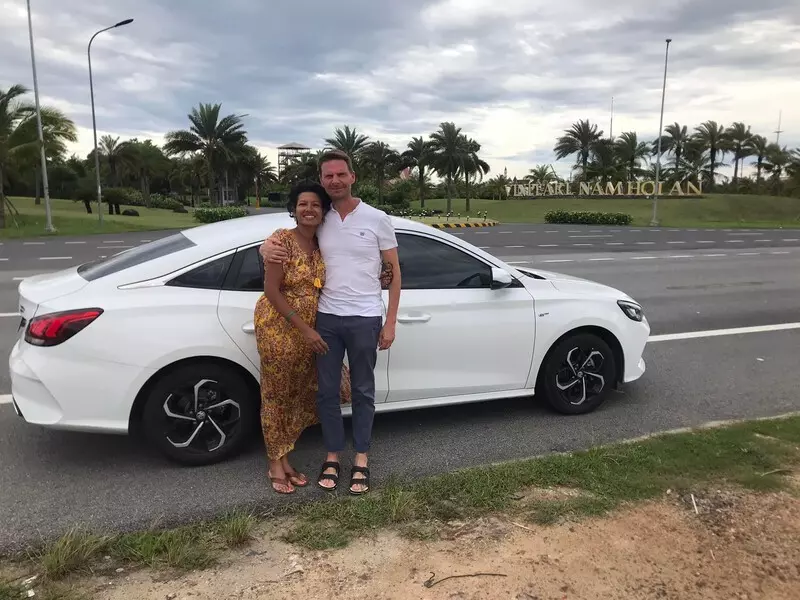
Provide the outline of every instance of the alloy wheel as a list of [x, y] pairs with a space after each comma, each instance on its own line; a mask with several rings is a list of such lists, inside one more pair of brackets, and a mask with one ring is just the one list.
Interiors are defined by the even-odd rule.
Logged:
[[595, 349], [585, 350], [579, 347], [574, 347], [568, 352], [564, 361], [555, 376], [555, 384], [563, 400], [573, 406], [579, 406], [601, 394], [605, 387], [605, 379], [603, 373], [605, 362], [605, 358], [601, 352]]

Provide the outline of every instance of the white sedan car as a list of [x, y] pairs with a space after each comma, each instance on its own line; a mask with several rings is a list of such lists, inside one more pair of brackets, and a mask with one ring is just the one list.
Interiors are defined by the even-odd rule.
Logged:
[[[263, 289], [262, 264], [257, 248], [276, 228], [294, 226], [288, 214], [263, 214], [192, 228], [109, 257], [57, 272], [26, 278], [19, 286], [20, 333], [9, 359], [14, 409], [28, 423], [59, 429], [123, 434], [139, 432], [171, 460], [190, 465], [209, 464], [232, 456], [260, 429], [259, 358], [254, 333], [253, 310]], [[376, 369], [376, 409], [380, 412], [457, 404], [542, 394], [555, 410], [569, 414], [587, 413], [600, 405], [614, 386], [640, 378], [646, 369], [642, 354], [651, 331], [640, 305], [621, 291], [589, 281], [534, 269], [517, 268], [448, 233], [414, 221], [394, 217], [403, 277], [396, 340], [389, 351], [380, 352]]]

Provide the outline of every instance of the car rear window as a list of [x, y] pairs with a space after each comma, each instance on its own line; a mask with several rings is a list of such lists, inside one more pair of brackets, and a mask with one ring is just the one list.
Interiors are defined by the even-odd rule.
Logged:
[[123, 253], [82, 264], [78, 268], [78, 274], [88, 281], [92, 281], [144, 263], [194, 246], [195, 244], [180, 232], [136, 247]]

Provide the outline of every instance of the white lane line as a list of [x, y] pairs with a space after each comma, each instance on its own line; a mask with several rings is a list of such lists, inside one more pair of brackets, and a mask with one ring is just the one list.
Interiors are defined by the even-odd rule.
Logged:
[[0, 257], [0, 261], [7, 261], [10, 259], [3, 257], [1, 259]]
[[582, 231], [580, 230], [568, 230], [568, 233], [579, 233]]
[[571, 245], [579, 247], [589, 247], [594, 245], [590, 243], [576, 243]]
[[504, 247], [507, 248], [523, 248], [526, 246], [520, 245], [508, 245]]
[[[98, 249], [126, 249], [131, 248], [134, 246], [116, 245], [109, 245], [105, 246], [100, 246], [96, 248]], [[465, 235], [462, 233], [456, 233], [453, 235]]]
[[636, 242], [637, 245], [651, 245], [656, 243], [652, 241], [645, 241], [643, 242]]
[[639, 232], [642, 230], [638, 229], [631, 229], [627, 231], [631, 232]]
[[490, 247], [477, 247], [480, 249], [484, 249], [484, 250], [492, 248]]
[[549, 260], [544, 260], [541, 262], [546, 263], [563, 263], [574, 262], [574, 260], [570, 259], [553, 259]]
[[755, 242], [772, 242], [772, 240], [770, 239], [758, 239], [760, 240], [755, 240]]
[[56, 257], [39, 257], [39, 260], [72, 260], [72, 256], [58, 256]]
[[658, 257], [652, 256], [640, 256], [638, 257], [631, 257], [631, 260], [648, 260], [655, 259]]
[[785, 238], [781, 240], [784, 242], [795, 242], [800, 241], [800, 239], [796, 238]]
[[789, 254], [789, 252], [787, 251], [774, 251], [769, 254], [776, 255], [782, 255]]
[[88, 242], [84, 241], [66, 241], [65, 244], [68, 245], [76, 245], [85, 244]]
[[731, 235], [750, 236], [757, 236], [762, 234], [757, 232], [753, 233], [749, 233], [739, 232], [737, 233], [730, 233], [727, 235]]
[[6, 313], [0, 313], [0, 318], [17, 317], [21, 315], [17, 312], [10, 312]]
[[30, 242], [23, 242], [23, 245], [45, 245], [45, 242], [32, 242], [28, 241]]
[[9, 393], [8, 395], [0, 395], [0, 405], [5, 404], [10, 404], [12, 401], [12, 397]]
[[546, 247], [556, 247], [559, 245], [555, 244], [542, 244], [540, 245], [537, 246], [543, 248]]
[[124, 243], [124, 240], [102, 240], [102, 244], [103, 243], [113, 244]]
[[590, 258], [589, 260], [590, 262], [607, 261], [612, 261], [616, 260], [613, 258], [609, 258], [603, 257], [601, 258]]
[[677, 259], [686, 258], [692, 258], [695, 256], [691, 255], [671, 255], [667, 257], [670, 258]]
[[613, 237], [613, 235], [571, 235], [570, 238], [609, 238]]
[[510, 234], [514, 232], [511, 231], [502, 231], [497, 233], [501, 234]]
[[548, 230], [546, 231], [544, 232], [546, 233], [558, 233], [558, 230]]
[[741, 252], [736, 254], [739, 256], [751, 256], [760, 255], [760, 252]]
[[800, 329], [800, 323], [785, 323], [781, 324], [712, 330], [698, 331], [669, 334], [656, 335], [648, 337], [648, 343], [701, 338], [769, 332]]
[[743, 240], [726, 240], [726, 243], [742, 243], [745, 241]]
[[[456, 236], [460, 235], [463, 236], [464, 234], [464, 232], [453, 232], [452, 235], [456, 235]], [[106, 246], [110, 248], [123, 247], [123, 246], [121, 246]], [[132, 246], [124, 246], [124, 247], [128, 247], [128, 248]], [[102, 247], [97, 247], [100, 248]]]
[[717, 253], [715, 254], [705, 254], [701, 256], [708, 257], [723, 257], [728, 255], [724, 253]]
[[687, 242], [683, 241], [669, 241], [666, 243], [671, 244], [684, 244]]
[[623, 242], [607, 242], [606, 245], [613, 245], [611, 246], [618, 245], [622, 245], [625, 243]]
[[[473, 232], [477, 235], [486, 235], [490, 233], [490, 232], [485, 231], [481, 231], [479, 232]], [[142, 242], [145, 242], [145, 240], [142, 240]]]

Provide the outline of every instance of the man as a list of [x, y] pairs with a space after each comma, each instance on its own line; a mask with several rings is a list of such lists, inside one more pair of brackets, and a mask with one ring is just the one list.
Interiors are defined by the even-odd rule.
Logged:
[[[401, 278], [395, 233], [390, 216], [352, 196], [352, 187], [356, 179], [350, 158], [345, 152], [329, 151], [321, 156], [319, 162], [321, 183], [332, 199], [332, 208], [317, 231], [320, 250], [326, 265], [326, 281], [321, 291], [315, 328], [329, 348], [326, 353], [317, 355], [318, 390], [317, 405], [327, 455], [317, 483], [326, 490], [337, 487], [340, 467], [339, 454], [344, 450], [345, 438], [340, 403], [341, 368], [346, 351], [351, 375], [353, 442], [355, 453], [351, 475], [350, 494], [360, 495], [369, 491], [368, 453], [370, 446], [375, 406], [375, 368], [378, 349], [387, 350], [394, 340], [401, 285]], [[380, 275], [384, 263], [388, 263], [392, 273], [386, 319], [382, 324], [382, 301]], [[287, 258], [286, 252], [268, 238], [260, 249], [265, 262], [279, 263]]]

